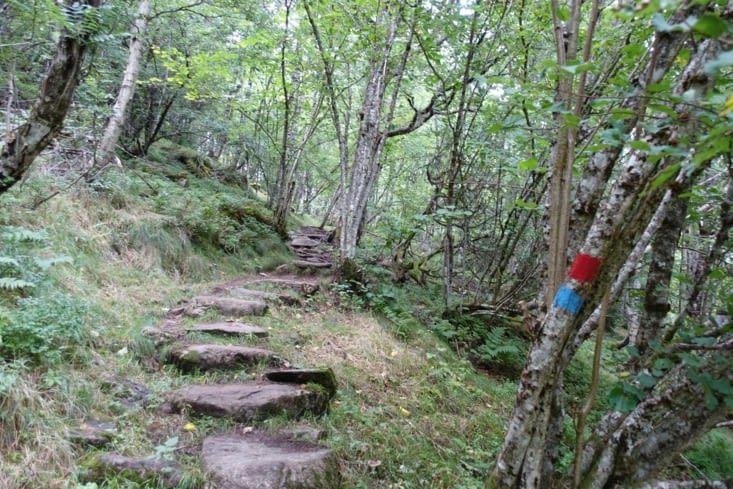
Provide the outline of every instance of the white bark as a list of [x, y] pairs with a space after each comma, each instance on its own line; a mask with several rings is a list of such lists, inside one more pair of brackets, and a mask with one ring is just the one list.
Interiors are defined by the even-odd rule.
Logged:
[[640, 487], [639, 489], [730, 489], [733, 485], [733, 481], [720, 481], [698, 480], [692, 481], [657, 481], [646, 484]]
[[[352, 260], [355, 256], [369, 197], [379, 171], [381, 155], [386, 139], [386, 134], [381, 128], [385, 92], [389, 79], [388, 66], [390, 57], [401, 21], [401, 12], [396, 12], [390, 17], [385, 40], [378, 57], [372, 64], [365, 92], [361, 115], [362, 118], [357, 139], [351, 176], [341, 211], [340, 251], [342, 260]], [[387, 8], [384, 13], [389, 13]]]
[[[575, 316], [554, 304], [548, 312], [538, 337], [531, 348], [506, 436], [491, 479], [492, 488], [536, 487], [548, 485], [542, 478], [542, 468], [547, 448], [548, 432], [557, 423], [551, 416], [553, 393], [558, 387], [565, 364], [573, 355], [573, 340], [583, 322], [584, 313]], [[629, 156], [617, 178], [602, 208], [597, 212], [579, 252], [600, 258], [604, 265], [594, 284], [584, 284], [571, 279], [565, 284], [569, 289], [595, 306], [606, 291], [626, 260], [640, 234], [648, 226], [654, 212], [661, 204], [664, 188], [651, 189], [649, 185], [656, 173], [671, 163], [670, 158], [655, 163], [638, 150]], [[595, 473], [589, 479], [595, 487], [607, 489], [617, 482], [622, 485], [627, 479], [638, 483], [653, 476], [653, 471], [665, 460], [662, 456], [650, 457], [651, 452], [634, 453], [636, 457], [623, 457], [626, 471], [621, 474], [622, 478], [609, 479], [609, 474], [618, 467], [614, 462], [622, 456], [614, 449], [620, 439], [609, 441], [608, 449], [593, 459]], [[678, 81], [678, 85], [687, 89], [700, 81], [707, 82], [707, 76], [700, 76], [705, 63], [716, 49], [715, 44], [706, 41], [700, 44]], [[700, 420], [688, 430], [673, 425], [685, 417], [670, 417], [671, 425], [660, 426], [660, 438], [649, 442], [650, 449], [668, 448], [671, 453], [682, 445], [668, 443], [666, 430], [684, 437], [680, 441], [685, 442], [705, 428]], [[647, 425], [644, 416], [656, 414], [651, 403], [646, 411], [639, 411], [639, 419], [627, 418], [623, 422], [632, 422], [622, 433], [628, 438], [640, 437]], [[659, 133], [648, 137], [650, 144], [665, 145], [670, 134]], [[685, 398], [684, 408], [689, 408], [695, 396], [678, 395], [677, 400]], [[687, 383], [679, 388], [697, 394], [697, 389]], [[694, 415], [699, 415], [703, 410], [698, 409]]]
[[133, 97], [137, 78], [139, 70], [143, 44], [142, 36], [147, 26], [147, 19], [150, 9], [150, 0], [141, 0], [138, 9], [132, 31], [132, 37], [130, 41], [128, 61], [120, 88], [102, 139], [100, 145], [100, 156], [105, 165], [114, 155], [114, 151], [118, 141], [124, 124], [128, 106]]

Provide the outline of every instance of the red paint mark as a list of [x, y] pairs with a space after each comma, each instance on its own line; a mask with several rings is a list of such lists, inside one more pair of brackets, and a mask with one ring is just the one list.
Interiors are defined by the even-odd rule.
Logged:
[[584, 254], [577, 254], [569, 272], [569, 276], [574, 279], [584, 283], [592, 282], [597, 275], [601, 265], [601, 260], [592, 256]]

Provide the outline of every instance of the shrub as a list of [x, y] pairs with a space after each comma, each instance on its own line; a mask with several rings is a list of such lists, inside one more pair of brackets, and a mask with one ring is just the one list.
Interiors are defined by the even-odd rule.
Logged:
[[7, 314], [7, 321], [2, 329], [2, 342], [0, 346], [0, 352], [5, 357], [16, 359], [26, 358], [36, 363], [54, 364], [71, 357], [75, 346], [86, 344], [88, 339], [86, 323], [90, 315], [90, 309], [85, 303], [71, 296], [57, 293], [47, 297], [32, 297], [19, 299], [17, 308]]

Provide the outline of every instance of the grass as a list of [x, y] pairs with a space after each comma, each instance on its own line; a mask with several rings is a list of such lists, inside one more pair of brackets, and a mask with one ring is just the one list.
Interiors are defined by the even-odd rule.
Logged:
[[[95, 311], [80, 327], [90, 344], [71, 363], [3, 364], [0, 369], [3, 455], [0, 459], [0, 487], [42, 487], [72, 489], [83, 487], [84, 460], [91, 460], [95, 451], [72, 445], [65, 434], [89, 419], [114, 420], [118, 430], [107, 450], [140, 457], [156, 455], [173, 437], [179, 437], [174, 453], [196, 473], [200, 473], [197, 454], [205, 434], [232, 428], [230, 422], [181, 414], [160, 416], [157, 410], [165, 392], [190, 383], [245, 381], [259, 376], [265, 365], [238, 372], [181, 372], [170, 366], [157, 367], [144, 360], [155, 353], [155, 345], [139, 333], [144, 326], [155, 325], [169, 307], [230, 278], [272, 268], [289, 258], [283, 247], [267, 234], [252, 248], [247, 243], [249, 230], [260, 233], [263, 214], [247, 219], [255, 202], [240, 191], [190, 178], [187, 190], [172, 181], [144, 172], [142, 164], [133, 172], [108, 175], [99, 187], [72, 189], [31, 210], [32, 203], [65, 184], [61, 181], [37, 177], [4, 198], [9, 200], [0, 216], [0, 223], [47, 230], [49, 238], [43, 250], [73, 257], [73, 264], [53, 267], [44, 280], [44, 288], [77, 297]], [[477, 374], [431, 334], [410, 323], [409, 344], [401, 340], [407, 336], [385, 318], [339, 307], [327, 288], [300, 307], [275, 306], [267, 316], [250, 320], [272, 332], [265, 342], [243, 337], [242, 344], [255, 344], [278, 351], [293, 366], [322, 366], [334, 368], [340, 387], [329, 412], [320, 419], [305, 419], [306, 423], [324, 426], [329, 434], [324, 443], [335, 449], [343, 461], [344, 487], [482, 487], [482, 477], [499, 445], [515, 385], [496, 383]], [[201, 224], [180, 219], [196, 199], [202, 204], [193, 216], [200, 220], [223, 207], [228, 215], [217, 223], [224, 228], [239, 218], [243, 227], [237, 247], [230, 247], [216, 228], [197, 234]], [[147, 407], [126, 408], [113, 379], [124, 379], [147, 386], [152, 394]], [[257, 424], [260, 429], [281, 429], [294, 423], [278, 418]], [[112, 477], [101, 487], [126, 488], [146, 486]], [[231, 194], [217, 200], [196, 198], [196, 194], [212, 191]], [[182, 430], [189, 420], [197, 428], [192, 432]], [[269, 290], [273, 286], [263, 283], [250, 288]], [[219, 315], [208, 313], [202, 320], [218, 320]], [[234, 206], [238, 194], [246, 206]], [[293, 333], [304, 340], [295, 344]]]
[[[153, 170], [144, 162], [136, 162], [130, 172], [109, 174], [92, 188], [82, 187], [64, 192], [33, 210], [33, 204], [66, 184], [43, 176], [29, 179], [23, 187], [1, 197], [0, 224], [47, 230], [48, 238], [34, 250], [41, 256], [69, 255], [74, 262], [49, 268], [34, 291], [0, 292], [0, 304], [13, 311], [18, 297], [33, 295], [47, 300], [60, 292], [87, 305], [91, 313], [79, 319], [76, 354], [51, 358], [18, 355], [18, 361], [0, 360], [0, 487], [24, 488], [93, 489], [84, 479], [85, 468], [97, 452], [71, 443], [65, 434], [89, 419], [114, 420], [118, 430], [106, 449], [130, 456], [176, 456], [190, 471], [189, 489], [203, 486], [198, 452], [205, 435], [233, 428], [231, 421], [182, 414], [162, 415], [159, 410], [166, 392], [190, 383], [236, 382], [259, 378], [266, 365], [232, 372], [185, 372], [150, 361], [157, 352], [155, 343], [140, 333], [145, 326], [154, 326], [173, 305], [244, 274], [271, 270], [291, 258], [277, 236], [263, 228], [267, 215], [256, 195], [189, 175], [187, 188]], [[303, 301], [301, 307], [273, 306], [267, 316], [245, 320], [268, 329], [270, 338], [215, 338], [200, 333], [191, 340], [223, 342], [236, 341], [275, 350], [294, 367], [331, 367], [338, 381], [338, 392], [327, 414], [298, 422], [325, 427], [329, 436], [322, 442], [335, 450], [341, 460], [345, 488], [480, 488], [500, 446], [516, 392], [516, 382], [476, 372], [466, 359], [459, 357], [445, 336], [454, 332], [436, 320], [436, 304], [431, 293], [379, 282], [364, 291], [365, 299], [342, 287], [322, 284], [321, 292]], [[690, 463], [706, 474], [730, 477], [729, 433], [708, 436], [686, 454]], [[584, 348], [566, 372], [569, 401], [584, 398], [592, 352]], [[125, 391], [114, 387], [121, 379], [147, 386], [150, 392], [147, 406], [125, 407]], [[106, 488], [143, 488], [147, 485], [112, 476], [100, 486]], [[294, 422], [278, 417], [254, 425], [259, 429], [276, 430], [295, 426]], [[278, 289], [264, 281], [246, 288], [271, 291]], [[196, 322], [220, 320], [222, 316], [210, 312]], [[168, 173], [178, 176], [182, 169], [169, 164]], [[365, 311], [366, 304], [378, 305], [378, 314]], [[0, 308], [0, 334], [6, 313]], [[565, 443], [572, 443], [571, 426]], [[497, 344], [506, 337], [497, 333]]]

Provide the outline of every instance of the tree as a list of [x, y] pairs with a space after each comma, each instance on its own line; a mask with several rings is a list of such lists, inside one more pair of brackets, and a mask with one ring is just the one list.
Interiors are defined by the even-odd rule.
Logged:
[[147, 19], [150, 9], [150, 0], [141, 0], [138, 7], [137, 14], [133, 27], [132, 37], [130, 41], [128, 62], [125, 70], [120, 88], [103, 136], [99, 148], [100, 153], [99, 157], [103, 167], [114, 155], [114, 151], [122, 131], [128, 106], [134, 94], [143, 46], [143, 37], [147, 24]]
[[[631, 253], [637, 240], [650, 224], [666, 193], [677, 194], [729, 149], [730, 141], [716, 141], [719, 126], [729, 128], [730, 122], [701, 107], [712, 103], [706, 94], [714, 89], [716, 61], [720, 47], [717, 39], [729, 28], [733, 4], [718, 12], [715, 5], [681, 3], [666, 22], [659, 14], [653, 19], [657, 30], [640, 77], [633, 78], [637, 88], [621, 100], [621, 106], [633, 107], [622, 120], [607, 119], [605, 148], [590, 154], [575, 197], [595, 202], [582, 209], [588, 218], [571, 221], [570, 233], [583, 237], [565, 283], [559, 289], [533, 341], [504, 443], [490, 480], [491, 488], [550, 487], [553, 483], [558, 429], [562, 421], [562, 373], [579, 346], [597, 326], [597, 321], [585, 321], [608, 292]], [[684, 336], [674, 324], [665, 334], [666, 344], [640, 359], [648, 370], [612, 393], [618, 410], [605, 415], [579, 456], [579, 487], [610, 488], [630, 487], [651, 481], [674, 455], [724, 417], [731, 402], [733, 377], [730, 367], [733, 356], [729, 329], [719, 323], [704, 325], [685, 309], [677, 319], [686, 326]], [[686, 66], [677, 74], [667, 104], [649, 104], [649, 94], [669, 71], [683, 45], [688, 51]], [[724, 199], [720, 212], [716, 255], [729, 237], [730, 205]], [[615, 165], [619, 165], [616, 178], [602, 201], [605, 186]], [[675, 487], [662, 482], [650, 482], [649, 487]], [[689, 487], [714, 487], [703, 482]], [[694, 347], [689, 344], [708, 343], [708, 347]], [[701, 131], [702, 125], [716, 130]], [[698, 335], [710, 339], [697, 341]]]
[[12, 130], [6, 138], [0, 151], [0, 195], [17, 183], [36, 158], [62, 129], [63, 122], [74, 98], [74, 93], [79, 83], [81, 66], [89, 41], [96, 30], [95, 9], [100, 6], [100, 0], [87, 0], [82, 2], [67, 0], [65, 6], [66, 22], [61, 36], [58, 42], [55, 55], [50, 64], [33, 108], [26, 122]]

